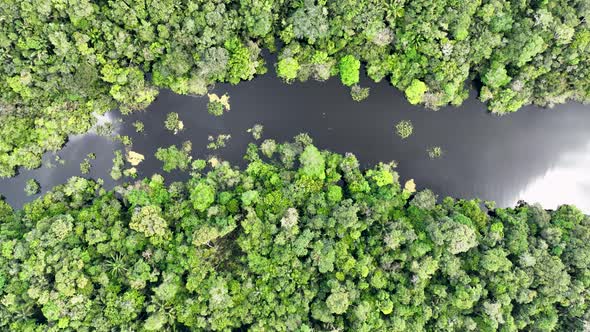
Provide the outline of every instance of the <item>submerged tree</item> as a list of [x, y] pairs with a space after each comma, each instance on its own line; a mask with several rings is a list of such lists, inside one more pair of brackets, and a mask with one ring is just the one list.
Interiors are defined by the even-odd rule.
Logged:
[[222, 116], [224, 111], [229, 111], [230, 109], [229, 99], [229, 95], [225, 94], [220, 97], [216, 94], [213, 93], [209, 95], [208, 112], [213, 115], [218, 116]]
[[170, 146], [167, 148], [159, 148], [155, 154], [156, 158], [164, 163], [163, 168], [164, 171], [169, 172], [176, 169], [183, 170], [187, 170], [191, 163], [192, 157], [190, 153], [192, 149], [192, 145], [189, 141], [185, 141], [182, 146], [180, 150], [174, 145]]
[[428, 147], [427, 152], [428, 154], [431, 159], [436, 159], [441, 158], [444, 152], [440, 146], [438, 146]]
[[27, 196], [31, 196], [39, 193], [40, 189], [40, 186], [36, 179], [30, 178], [32, 179], [28, 179], [25, 184], [24, 190]]
[[124, 163], [123, 155], [122, 155], [121, 151], [117, 150], [115, 151], [114, 152], [115, 156], [113, 159], [113, 165], [111, 170], [110, 175], [113, 180], [119, 180], [122, 176], [124, 174], [122, 174]]
[[143, 132], [144, 130], [144, 123], [141, 121], [137, 121], [133, 122], [133, 127], [134, 127], [136, 132], [139, 133]]
[[207, 149], [217, 150], [226, 146], [227, 142], [231, 137], [231, 135], [227, 134], [220, 134], [216, 136], [208, 136], [208, 140], [209, 142], [207, 146]]
[[96, 157], [95, 153], [89, 153], [80, 164], [80, 170], [81, 174], [85, 175], [89, 173], [92, 166], [90, 162], [92, 160], [96, 159]]
[[254, 139], [256, 140], [260, 140], [262, 137], [264, 127], [260, 124], [256, 124], [251, 128], [247, 130], [247, 132], [251, 133]]
[[395, 127], [396, 132], [398, 136], [399, 136], [403, 139], [407, 138], [412, 135], [413, 131], [413, 126], [410, 120], [402, 120], [396, 124]]
[[361, 87], [358, 85], [354, 85], [351, 89], [351, 96], [353, 100], [359, 102], [364, 100], [369, 97], [370, 92], [370, 88], [366, 87], [366, 88]]
[[174, 112], [171, 112], [167, 114], [166, 119], [164, 123], [166, 129], [176, 134], [184, 129], [184, 124], [180, 119], [178, 113]]

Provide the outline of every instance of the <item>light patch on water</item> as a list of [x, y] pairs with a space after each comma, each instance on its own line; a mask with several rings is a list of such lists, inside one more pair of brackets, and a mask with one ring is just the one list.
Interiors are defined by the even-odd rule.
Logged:
[[571, 151], [564, 154], [557, 160], [554, 166], [546, 171], [544, 175], [540, 176], [530, 183], [523, 189], [513, 201], [515, 203], [519, 200], [524, 200], [529, 203], [537, 202], [549, 209], [554, 209], [563, 204], [573, 204], [587, 214], [590, 213], [590, 171], [590, 143], [581, 150]]
[[96, 116], [97, 121], [94, 127], [92, 128], [94, 129], [98, 126], [102, 125], [106, 123], [119, 123], [120, 118], [114, 115], [113, 112], [107, 112], [107, 113], [100, 115]]
[[69, 136], [68, 139], [71, 142], [75, 142], [81, 139], [87, 135], [97, 135], [97, 127], [110, 123], [112, 127], [112, 134], [115, 135], [119, 132], [121, 124], [121, 118], [113, 114], [113, 112], [108, 112], [101, 115], [96, 115], [96, 122], [92, 128], [86, 133], [73, 135]]

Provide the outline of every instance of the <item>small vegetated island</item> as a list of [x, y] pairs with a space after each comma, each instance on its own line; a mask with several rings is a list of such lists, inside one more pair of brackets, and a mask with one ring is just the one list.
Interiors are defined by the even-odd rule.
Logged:
[[427, 189], [416, 193], [412, 180], [401, 186], [393, 163], [382, 163], [363, 172], [355, 156], [320, 151], [307, 140], [298, 139], [281, 145], [272, 141], [248, 148], [248, 165], [242, 171], [221, 160], [195, 160], [191, 180], [165, 185], [162, 175], [108, 191], [92, 180], [75, 177], [16, 212], [0, 200], [0, 329], [7, 331], [231, 331], [582, 331], [588, 329], [590, 292], [590, 218], [571, 206], [562, 206], [554, 212], [523, 203], [514, 208], [482, 208], [479, 201], [445, 198], [437, 205], [435, 194]]
[[[588, 101], [590, 97], [590, 5], [587, 0], [565, 1], [478, 0], [474, 1], [446, 0], [395, 1], [353, 0], [288, 1], [276, 0], [164, 0], [88, 1], [5, 0], [0, 3], [0, 177], [13, 176], [18, 167], [35, 168], [40, 166], [42, 152], [60, 149], [69, 134], [86, 133], [95, 121], [94, 116], [118, 107], [124, 113], [143, 109], [153, 101], [160, 88], [168, 88], [180, 94], [206, 94], [208, 87], [217, 82], [238, 83], [270, 69], [287, 81], [324, 80], [338, 75], [344, 84], [351, 87], [354, 100], [366, 98], [368, 91], [358, 86], [361, 65], [374, 81], [386, 80], [404, 92], [409, 102], [435, 108], [449, 104], [458, 105], [467, 98], [469, 81], [476, 80], [480, 97], [492, 112], [504, 114], [531, 103], [548, 106], [568, 100]], [[277, 53], [277, 64], [266, 65], [260, 53], [265, 49]], [[209, 110], [220, 113], [219, 104]]]

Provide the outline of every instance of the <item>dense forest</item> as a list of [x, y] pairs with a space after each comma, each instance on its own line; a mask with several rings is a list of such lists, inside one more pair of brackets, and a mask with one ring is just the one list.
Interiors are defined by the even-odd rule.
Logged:
[[[210, 86], [218, 81], [235, 84], [271, 69], [286, 81], [324, 80], [337, 75], [351, 90], [356, 101], [365, 98], [369, 91], [358, 86], [361, 67], [375, 81], [385, 80], [404, 92], [409, 102], [435, 108], [450, 104], [459, 105], [467, 98], [470, 82], [474, 81], [480, 97], [493, 113], [509, 113], [529, 103], [548, 106], [570, 99], [587, 102], [590, 98], [590, 3], [586, 0], [476, 0], [470, 1], [448, 0], [389, 1], [365, 0], [301, 0], [297, 1], [269, 0], [97, 0], [5, 0], [0, 2], [0, 177], [13, 176], [18, 166], [39, 167], [44, 151], [60, 149], [69, 134], [88, 132], [95, 120], [94, 116], [118, 107], [124, 113], [143, 109], [154, 100], [160, 88], [168, 88], [180, 94], [205, 94]], [[264, 49], [277, 53], [277, 64], [266, 64], [261, 54]]]
[[554, 212], [523, 203], [514, 208], [496, 208], [488, 201], [484, 209], [478, 200], [438, 199], [430, 190], [416, 192], [413, 180], [401, 185], [393, 163], [382, 163], [363, 172], [353, 154], [342, 155], [318, 150], [304, 135], [289, 143], [278, 144], [271, 140], [249, 147], [244, 171], [216, 158], [191, 162], [191, 179], [166, 185], [161, 175], [107, 191], [94, 181], [76, 177], [17, 211], [0, 200], [0, 329], [4, 331], [181, 331], [185, 330], [254, 331], [586, 331], [590, 317], [590, 218], [571, 206], [561, 206]]

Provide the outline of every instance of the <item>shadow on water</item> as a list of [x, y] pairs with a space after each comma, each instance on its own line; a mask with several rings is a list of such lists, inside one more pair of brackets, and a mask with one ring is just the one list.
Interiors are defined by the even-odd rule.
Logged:
[[[237, 85], [218, 85], [213, 92], [230, 94], [231, 111], [220, 117], [209, 115], [206, 110], [207, 97], [180, 96], [165, 90], [147, 110], [125, 118], [119, 133], [133, 138], [133, 150], [145, 155], [146, 159], [139, 167], [140, 177], [162, 172], [160, 162], [153, 157], [156, 149], [189, 140], [193, 142], [193, 157], [204, 158], [214, 153], [235, 164], [244, 165], [242, 157], [252, 137], [246, 130], [257, 123], [264, 124], [264, 137], [283, 142], [302, 132], [309, 133], [318, 147], [340, 152], [353, 152], [365, 168], [381, 161], [397, 161], [402, 180], [414, 178], [419, 188], [430, 188], [441, 195], [497, 201], [500, 206], [512, 205], [519, 199], [541, 203], [549, 209], [560, 203], [574, 203], [588, 213], [590, 209], [590, 176], [586, 172], [590, 167], [590, 133], [586, 126], [590, 123], [590, 107], [578, 104], [560, 105], [551, 110], [529, 106], [507, 117], [488, 114], [473, 92], [461, 107], [447, 107], [435, 112], [408, 104], [402, 93], [384, 82], [375, 83], [363, 76], [361, 85], [371, 87], [371, 97], [360, 103], [352, 102], [348, 90], [337, 79], [321, 82], [284, 84], [271, 73]], [[29, 177], [36, 177], [46, 189], [80, 173], [78, 163], [90, 152], [97, 153], [90, 176], [105, 178], [107, 188], [114, 185], [109, 176], [113, 151], [120, 146], [107, 139], [89, 135], [79, 140], [70, 142], [59, 154], [69, 162], [63, 167], [22, 172], [18, 177], [0, 181], [0, 190], [11, 204], [19, 206], [26, 200], [22, 188]], [[165, 129], [163, 123], [168, 112], [177, 112], [184, 123], [185, 130], [175, 135]], [[226, 148], [213, 152], [206, 149], [208, 135], [231, 134], [232, 138]], [[403, 141], [394, 132], [393, 126], [400, 120], [411, 120], [414, 126], [414, 134]], [[445, 151], [442, 159], [429, 159], [426, 148], [439, 145]], [[138, 119], [145, 124], [144, 133], [135, 133], [132, 123]], [[183, 179], [186, 175], [175, 173], [165, 176], [169, 180]]]

